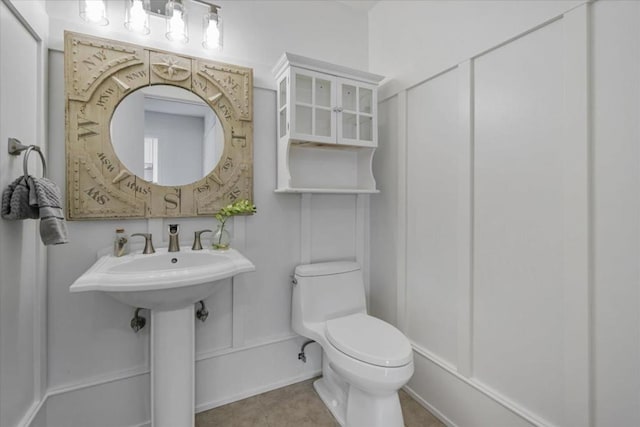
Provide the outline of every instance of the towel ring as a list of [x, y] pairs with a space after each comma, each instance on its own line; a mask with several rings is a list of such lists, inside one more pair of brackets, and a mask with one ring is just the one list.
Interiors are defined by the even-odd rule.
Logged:
[[29, 155], [32, 151], [36, 151], [39, 155], [42, 163], [42, 178], [46, 177], [46, 162], [43, 154], [39, 147], [34, 145], [30, 145], [27, 149], [24, 156], [23, 163], [23, 169], [25, 178], [29, 177], [28, 168], [28, 161]]
[[29, 176], [28, 169], [28, 158], [32, 151], [36, 151], [39, 155], [42, 163], [42, 173], [43, 177], [46, 177], [46, 161], [42, 152], [39, 146], [35, 145], [31, 145], [27, 146], [23, 144], [18, 140], [14, 138], [9, 138], [8, 143], [8, 150], [9, 154], [18, 156], [22, 151], [26, 151], [23, 160], [23, 170], [25, 179]]

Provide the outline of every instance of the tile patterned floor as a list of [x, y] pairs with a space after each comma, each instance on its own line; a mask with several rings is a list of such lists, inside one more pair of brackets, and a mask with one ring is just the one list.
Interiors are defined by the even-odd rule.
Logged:
[[[338, 424], [324, 405], [313, 388], [312, 383], [316, 379], [312, 379], [268, 392], [197, 414], [196, 419], [196, 427], [338, 427]], [[444, 427], [446, 426], [404, 392], [400, 391], [400, 399], [406, 427]]]

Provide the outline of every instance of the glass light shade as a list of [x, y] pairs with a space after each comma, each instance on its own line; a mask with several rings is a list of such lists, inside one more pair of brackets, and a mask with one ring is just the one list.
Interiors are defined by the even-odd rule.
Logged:
[[125, 0], [126, 3], [125, 8], [125, 19], [124, 26], [130, 31], [145, 35], [150, 33], [149, 18], [149, 0]]
[[79, 13], [81, 18], [86, 21], [92, 23], [99, 25], [105, 26], [109, 24], [109, 21], [106, 16], [106, 3], [102, 0], [80, 0], [79, 5]]
[[203, 47], [207, 49], [213, 49], [221, 51], [223, 43], [222, 19], [216, 10], [209, 13], [203, 16]]
[[181, 1], [171, 0], [168, 1], [166, 6], [167, 26], [166, 36], [169, 40], [187, 43], [189, 39], [188, 34], [188, 15], [186, 10]]

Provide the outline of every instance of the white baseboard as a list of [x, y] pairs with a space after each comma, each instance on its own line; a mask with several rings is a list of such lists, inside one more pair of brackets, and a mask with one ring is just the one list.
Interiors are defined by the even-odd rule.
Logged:
[[[30, 427], [39, 414], [41, 409], [46, 405], [47, 396], [46, 395], [39, 401], [35, 401], [28, 410], [23, 417], [18, 423], [16, 427]], [[32, 427], [40, 427], [35, 425]]]
[[557, 427], [554, 424], [520, 406], [473, 378], [468, 378], [462, 375], [453, 368], [425, 349], [412, 342], [415, 358], [416, 373], [405, 389], [414, 399], [449, 426], [453, 427], [469, 425], [482, 425], [483, 419], [495, 426]]
[[[297, 335], [277, 338], [236, 349], [226, 349], [199, 355], [197, 363], [198, 386], [196, 412], [201, 412], [314, 377], [321, 373], [321, 352], [315, 345], [308, 353], [308, 364], [303, 364], [297, 360], [297, 353], [303, 339]], [[90, 379], [49, 390], [40, 402], [35, 402], [18, 427], [45, 427], [41, 423], [33, 424], [35, 419], [46, 420], [46, 427], [85, 427], [88, 419], [108, 419], [110, 413], [117, 413], [118, 419], [114, 425], [112, 419], [97, 427], [149, 427], [149, 371], [144, 367], [137, 367]], [[492, 392], [487, 392], [482, 384], [476, 384], [475, 380], [463, 377], [427, 351], [414, 345], [417, 371], [423, 371], [419, 381], [413, 380], [404, 388], [416, 401], [450, 427], [469, 425], [468, 418], [487, 419], [487, 414], [498, 419], [511, 420], [513, 426], [519, 425], [554, 427], [531, 414], [523, 413], [523, 409]], [[461, 414], [447, 406], [447, 402], [455, 402], [454, 407], [463, 408], [466, 414]], [[438, 390], [432, 389], [431, 381], [438, 384]], [[77, 416], [78, 408], [82, 408], [82, 414]]]
[[423, 407], [436, 417], [448, 427], [458, 427], [455, 423], [448, 418], [440, 411], [424, 399], [408, 386], [402, 388], [415, 400]]
[[[297, 361], [297, 355], [304, 338], [294, 335], [288, 335], [250, 344], [245, 347], [234, 349], [226, 349], [199, 354], [196, 358], [197, 397], [196, 412], [200, 412], [311, 378], [321, 373], [321, 353], [318, 347], [307, 350], [307, 364]], [[145, 367], [135, 367], [129, 369], [68, 384], [49, 390], [41, 401], [36, 403], [18, 427], [85, 427], [89, 424], [96, 427], [150, 427], [149, 400], [149, 370]], [[46, 425], [31, 425], [35, 419], [46, 419]]]

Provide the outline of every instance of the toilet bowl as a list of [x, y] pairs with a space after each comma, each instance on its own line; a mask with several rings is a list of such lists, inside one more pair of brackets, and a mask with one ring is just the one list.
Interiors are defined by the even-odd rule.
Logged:
[[295, 270], [292, 304], [292, 326], [295, 332], [316, 341], [323, 348], [322, 377], [314, 383], [314, 387], [325, 404], [340, 424], [347, 427], [402, 427], [404, 424], [397, 391], [408, 382], [414, 371], [412, 350], [409, 341], [401, 332], [391, 325], [367, 314], [362, 275], [359, 265], [353, 262], [330, 262], [297, 266]]

